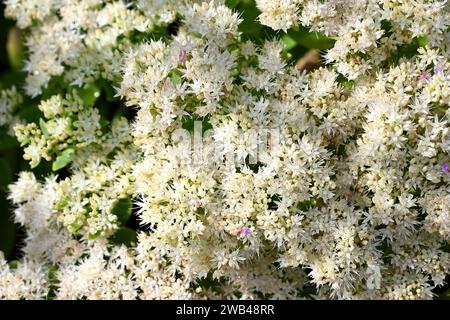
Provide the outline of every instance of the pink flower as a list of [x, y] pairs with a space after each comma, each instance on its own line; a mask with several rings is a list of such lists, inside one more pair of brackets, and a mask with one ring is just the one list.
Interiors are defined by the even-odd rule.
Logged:
[[434, 66], [433, 70], [435, 74], [443, 73], [442, 72], [442, 68], [440, 66], [436, 65], [437, 66]]
[[422, 70], [419, 74], [419, 78], [423, 81], [425, 82], [429, 82], [432, 78], [427, 72], [423, 71]]
[[240, 232], [240, 234], [243, 238], [244, 237], [248, 236], [251, 232], [250, 228], [246, 227], [243, 227]]
[[187, 55], [187, 51], [184, 49], [182, 49], [179, 57], [179, 61], [183, 63], [186, 61]]

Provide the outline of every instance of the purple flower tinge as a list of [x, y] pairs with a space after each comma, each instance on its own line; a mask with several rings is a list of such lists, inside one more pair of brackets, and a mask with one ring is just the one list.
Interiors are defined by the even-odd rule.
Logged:
[[442, 172], [446, 173], [450, 173], [450, 169], [448, 164], [446, 163], [444, 163], [444, 165], [443, 163], [441, 167], [442, 171]]
[[240, 232], [240, 235], [244, 237], [249, 235], [251, 232], [250, 228], [246, 227], [243, 227]]
[[442, 73], [442, 68], [440, 66], [436, 65], [437, 66], [434, 66], [433, 70], [435, 74], [439, 74]]
[[423, 81], [425, 82], [429, 82], [432, 78], [427, 72], [423, 71], [422, 70], [419, 74], [419, 78]]
[[187, 55], [187, 51], [184, 49], [182, 49], [179, 57], [179, 61], [183, 63], [186, 61]]

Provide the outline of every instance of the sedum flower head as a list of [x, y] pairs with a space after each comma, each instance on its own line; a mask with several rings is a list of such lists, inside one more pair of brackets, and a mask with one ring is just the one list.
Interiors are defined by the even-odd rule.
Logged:
[[[241, 16], [219, 1], [137, 1], [129, 4], [119, 0], [47, 1], [41, 6], [30, 0], [6, 1], [6, 14], [27, 30], [26, 94], [39, 101], [40, 121], [15, 124], [15, 108], [21, 106], [23, 97], [14, 89], [0, 91], [0, 126], [12, 126], [31, 167], [51, 161], [55, 174], [42, 178], [24, 170], [9, 187], [9, 198], [14, 205], [14, 220], [26, 228], [27, 236], [23, 243], [24, 258], [12, 267], [0, 256], [0, 298], [113, 299], [260, 299], [293, 299], [309, 297], [332, 299], [433, 299], [433, 290], [443, 284], [450, 271], [450, 258], [446, 245], [450, 238], [448, 158], [450, 149], [448, 107], [450, 103], [448, 17], [443, 1], [283, 1], [256, 1], [260, 23], [275, 30], [310, 29], [310, 35], [329, 39], [315, 68], [299, 68], [286, 60], [286, 50], [278, 36], [258, 42], [240, 33]], [[64, 89], [51, 91], [59, 83]], [[400, 54], [410, 48], [413, 54]]]

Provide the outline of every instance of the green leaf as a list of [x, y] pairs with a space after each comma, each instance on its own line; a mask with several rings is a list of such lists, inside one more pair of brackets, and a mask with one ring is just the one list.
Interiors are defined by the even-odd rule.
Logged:
[[38, 177], [41, 179], [43, 179], [47, 177], [52, 174], [52, 162], [46, 161], [40, 161], [39, 165], [33, 168], [33, 173]]
[[417, 43], [419, 47], [425, 47], [428, 43], [428, 38], [425, 36], [421, 36], [417, 38]]
[[444, 293], [439, 294], [437, 299], [440, 300], [450, 300], [450, 288], [443, 292]]
[[52, 169], [53, 171], [57, 171], [65, 167], [72, 161], [72, 157], [75, 151], [73, 148], [69, 148], [65, 150], [56, 158], [52, 165]]
[[106, 127], [106, 126], [110, 125], [111, 122], [108, 120], [102, 118], [101, 120], [100, 118], [100, 124], [102, 127]]
[[450, 253], [450, 243], [447, 243], [440, 248], [440, 249], [445, 252], [448, 253]]
[[351, 89], [354, 87], [355, 83], [355, 81], [353, 80], [349, 80], [342, 75], [339, 74], [339, 75], [336, 80], [339, 84], [341, 84], [344, 88]]
[[64, 196], [55, 204], [55, 208], [58, 210], [60, 210], [67, 206], [69, 203], [70, 198], [68, 196]]
[[12, 149], [19, 147], [19, 144], [16, 138], [8, 135], [5, 133], [0, 133], [0, 152]]
[[46, 127], [46, 123], [41, 117], [39, 120], [39, 126], [46, 140], [47, 139], [49, 138], [49, 133]]
[[132, 43], [140, 43], [148, 41], [154, 41], [161, 40], [165, 41], [170, 39], [171, 36], [168, 32], [168, 28], [165, 26], [156, 26], [149, 32], [141, 32], [137, 30], [132, 30], [134, 31], [129, 32], [128, 37]]
[[182, 73], [179, 71], [175, 69], [170, 74], [170, 79], [173, 85], [175, 86], [183, 82], [181, 77]]
[[297, 61], [301, 58], [307, 53], [309, 49], [304, 47], [300, 45], [296, 45], [295, 47], [286, 52], [286, 50], [283, 50], [282, 55], [283, 59], [285, 59], [285, 61], [292, 61], [296, 62]]
[[13, 173], [9, 164], [5, 159], [1, 158], [0, 159], [0, 189], [6, 190], [7, 186], [12, 182], [13, 177]]
[[119, 199], [115, 204], [112, 210], [112, 213], [118, 217], [118, 221], [122, 224], [125, 225], [131, 215], [132, 209], [132, 204], [130, 196], [125, 198]]
[[282, 38], [282, 40], [284, 44], [285, 50], [290, 50], [297, 46], [297, 41], [288, 35], [284, 35]]
[[306, 27], [300, 27], [298, 31], [292, 30], [288, 30], [287, 35], [286, 35], [290, 40], [283, 40], [291, 42], [294, 41], [298, 44], [304, 47], [311, 49], [316, 49], [323, 50], [332, 48], [334, 46], [335, 40], [327, 37], [321, 33], [315, 32], [310, 32]]
[[124, 245], [129, 246], [136, 242], [137, 238], [136, 231], [127, 227], [123, 227], [121, 228], [120, 228], [109, 238], [110, 242], [114, 244], [119, 245], [123, 244]]
[[412, 58], [415, 54], [416, 56], [418, 48], [423, 47], [428, 43], [428, 41], [427, 37], [423, 36], [419, 37], [416, 37], [412, 39], [410, 43], [399, 46], [397, 50], [391, 53], [391, 56], [387, 59], [387, 63], [390, 64], [394, 64], [398, 63], [399, 59], [404, 58]]
[[392, 29], [393, 29], [392, 24], [390, 21], [386, 20], [382, 20], [381, 23], [381, 27], [384, 32], [384, 36], [390, 37], [389, 36], [393, 34]]
[[185, 116], [182, 119], [182, 128], [189, 131], [189, 132], [193, 132], [195, 123], [195, 121], [201, 121], [202, 134], [203, 134], [208, 130], [212, 128], [212, 126], [209, 121], [209, 116], [196, 118]]
[[67, 91], [67, 84], [64, 80], [63, 76], [61, 75], [59, 76], [55, 76], [51, 78], [46, 88], [43, 88], [42, 96], [42, 100], [48, 99], [49, 98], [54, 95], [59, 94], [65, 95]]
[[86, 85], [82, 88], [76, 88], [75, 90], [78, 96], [82, 99], [86, 106], [88, 106], [92, 107], [100, 96], [101, 92], [101, 89], [95, 84], [88, 84], [90, 85]]
[[16, 227], [14, 224], [14, 219], [12, 219], [12, 205], [6, 198], [6, 192], [0, 191], [0, 245], [0, 251], [4, 252], [5, 257], [7, 260], [12, 258], [13, 253], [15, 245], [16, 235]]
[[230, 8], [234, 8], [239, 4], [240, 0], [226, 0], [225, 3], [225, 5], [229, 7]]
[[24, 119], [28, 123], [32, 122], [37, 123], [38, 123], [40, 118], [43, 117], [43, 113], [39, 110], [38, 106], [33, 104], [34, 105], [29, 105], [23, 108], [22, 108], [18, 114], [20, 118]]
[[48, 277], [50, 286], [49, 289], [46, 299], [49, 300], [51, 300], [55, 298], [56, 296], [57, 287], [59, 280], [58, 282], [57, 274], [58, 268], [56, 265], [50, 264], [48, 268]]
[[255, 20], [246, 20], [246, 19], [239, 25], [238, 30], [241, 32], [243, 32], [247, 34], [255, 34], [259, 32], [263, 29], [263, 26]]
[[26, 72], [13, 71], [10, 71], [6, 72], [2, 72], [0, 75], [0, 88], [4, 89], [12, 87], [11, 86], [11, 84], [15, 84], [19, 86], [21, 86], [26, 76]]
[[304, 201], [297, 203], [297, 208], [304, 212], [309, 210], [312, 206], [312, 201], [310, 200], [304, 200]]
[[17, 260], [13, 260], [8, 263], [8, 264], [11, 270], [12, 269], [16, 269], [18, 267], [19, 263], [19, 261]]
[[118, 99], [116, 98], [115, 97], [115, 92], [113, 86], [108, 80], [102, 79], [98, 79], [96, 82], [96, 83], [102, 90], [105, 93], [106, 99], [109, 103], [110, 102]]
[[206, 211], [205, 212], [205, 208], [200, 207], [196, 209], [196, 214], [200, 215], [204, 215]]
[[8, 39], [6, 44], [6, 48], [9, 62], [13, 70], [20, 70], [23, 66], [24, 49], [22, 32], [18, 28], [14, 27], [9, 30], [8, 35]]
[[88, 237], [89, 240], [94, 240], [100, 236], [101, 235], [101, 231], [99, 231], [94, 234], [89, 234]]
[[[77, 232], [82, 226], [83, 228], [84, 223], [84, 219], [80, 218], [76, 218], [74, 222], [73, 223], [69, 225], [69, 231], [73, 233]], [[90, 238], [90, 235], [89, 236]]]
[[156, 205], [162, 206], [166, 206], [170, 203], [166, 200], [160, 200], [156, 202]]

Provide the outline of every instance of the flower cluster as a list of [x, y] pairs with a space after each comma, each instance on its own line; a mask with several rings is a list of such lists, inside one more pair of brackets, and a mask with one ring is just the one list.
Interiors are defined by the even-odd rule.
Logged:
[[278, 0], [274, 1], [258, 0], [257, 4], [262, 13], [259, 18], [262, 23], [276, 30], [284, 30], [296, 25], [309, 26], [311, 30], [320, 32], [336, 40], [334, 47], [327, 51], [323, 58], [328, 62], [335, 64], [336, 70], [350, 80], [366, 74], [379, 65], [384, 65], [395, 50], [409, 44], [413, 38], [418, 42], [424, 41], [425, 36], [431, 45], [441, 47], [448, 54], [448, 29], [449, 25], [448, 12], [445, 8], [446, 1], [415, 0], [411, 1], [381, 0], [328, 0], [322, 1], [310, 0], [294, 1]]
[[[115, 118], [109, 126], [110, 131], [106, 131], [102, 126], [98, 109], [86, 106], [76, 95], [68, 95], [66, 100], [57, 94], [41, 102], [39, 108], [44, 114], [45, 122], [42, 117], [38, 127], [35, 123], [15, 126], [17, 138], [24, 146], [24, 158], [30, 160], [31, 167], [37, 166], [42, 158], [49, 160], [56, 159], [52, 169], [57, 170], [70, 164], [72, 168], [72, 175], [57, 183], [57, 188], [52, 194], [58, 198], [52, 202], [60, 212], [59, 220], [72, 232], [79, 232], [84, 228], [87, 235], [93, 237], [115, 229], [117, 218], [111, 211], [116, 201], [129, 195], [132, 188], [130, 170], [135, 158], [133, 154], [133, 147], [129, 146], [131, 142], [129, 125], [126, 119], [122, 117]], [[20, 184], [21, 178], [18, 185], [12, 188], [28, 190], [29, 186]], [[16, 203], [21, 203], [20, 199], [12, 191], [11, 198]], [[41, 216], [46, 214], [42, 212]]]
[[14, 129], [15, 124], [20, 123], [20, 119], [15, 113], [16, 109], [22, 104], [23, 98], [21, 94], [17, 92], [15, 85], [9, 89], [0, 90], [0, 128], [5, 128], [9, 135], [14, 136], [14, 132], [13, 127]]
[[[219, 1], [204, 2], [140, 1], [128, 5], [120, 0], [46, 1], [43, 7], [30, 0], [6, 1], [8, 15], [17, 19], [19, 28], [29, 27], [26, 94], [38, 97], [56, 79], [68, 85], [63, 92], [40, 98], [39, 108], [43, 114], [39, 123], [17, 124], [14, 131], [32, 168], [43, 160], [53, 162], [55, 174], [40, 182], [31, 172], [21, 172], [17, 181], [10, 185], [10, 199], [15, 205], [15, 221], [27, 228], [23, 259], [13, 267], [0, 258], [0, 298], [113, 299], [257, 298], [290, 299], [310, 297], [324, 299], [432, 299], [434, 289], [443, 285], [450, 270], [450, 169], [450, 112], [449, 14], [442, 1], [336, 1], [255, 1], [261, 13], [258, 21], [278, 31], [302, 26], [335, 39], [334, 47], [321, 53], [325, 64], [306, 73], [287, 61], [283, 45], [277, 38], [256, 43], [240, 36], [241, 17]], [[106, 122], [97, 102], [103, 92], [98, 83], [110, 82], [116, 93], [117, 100], [136, 113], [128, 120], [118, 114]], [[177, 30], [158, 37], [155, 29], [169, 24]], [[14, 104], [6, 92], [2, 98], [6, 115]], [[136, 233], [127, 223], [130, 213], [137, 222]], [[131, 232], [131, 241], [119, 240]]]
[[25, 43], [30, 53], [25, 64], [25, 69], [28, 73], [26, 84], [26, 92], [33, 97], [39, 95], [53, 77], [58, 76], [69, 82], [80, 86], [97, 77], [102, 77], [111, 80], [119, 75], [121, 50], [125, 50], [130, 43], [131, 32], [144, 32], [148, 26], [148, 22], [143, 14], [134, 9], [129, 9], [124, 1], [94, 0], [66, 0], [60, 1], [53, 0], [44, 2], [23, 0], [7, 0], [5, 15], [18, 20], [18, 26], [22, 28], [29, 27], [30, 32]]

